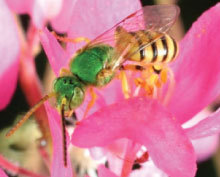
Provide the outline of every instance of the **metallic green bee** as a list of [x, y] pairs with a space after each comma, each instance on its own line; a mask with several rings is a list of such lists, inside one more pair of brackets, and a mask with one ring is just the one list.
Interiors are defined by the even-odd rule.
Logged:
[[[83, 103], [87, 88], [96, 87], [103, 87], [109, 83], [120, 69], [125, 69], [124, 64], [127, 60], [140, 63], [126, 68], [130, 69], [140, 70], [160, 64], [162, 66], [171, 61], [176, 57], [178, 49], [175, 40], [166, 33], [174, 23], [179, 13], [179, 8], [174, 5], [156, 5], [154, 6], [146, 6], [130, 15], [110, 29], [91, 41], [76, 53], [74, 57], [70, 61], [69, 70], [63, 69], [59, 77], [54, 81], [53, 92], [47, 95], [37, 104], [8, 132], [7, 136], [9, 136], [27, 120], [45, 101], [52, 97], [56, 98], [57, 107], [60, 111], [62, 118], [64, 145], [64, 165], [67, 166], [66, 157], [66, 143], [64, 117], [70, 114]], [[92, 92], [92, 99], [87, 107], [89, 108], [94, 104], [95, 98], [94, 92]], [[122, 78], [122, 87], [126, 95], [126, 81]], [[59, 40], [68, 42], [72, 40], [65, 38], [57, 37]], [[86, 41], [86, 38], [78, 38], [74, 41]], [[163, 70], [163, 67], [157, 68], [157, 75]]]

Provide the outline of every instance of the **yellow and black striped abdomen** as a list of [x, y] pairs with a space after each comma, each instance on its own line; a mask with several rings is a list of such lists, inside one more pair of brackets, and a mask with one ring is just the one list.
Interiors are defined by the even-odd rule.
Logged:
[[135, 38], [136, 42], [132, 46], [127, 53], [128, 59], [133, 61], [151, 63], [168, 63], [174, 60], [176, 57], [178, 53], [178, 46], [175, 40], [167, 34], [150, 31], [138, 31], [136, 32], [130, 32], [130, 36], [131, 35]]

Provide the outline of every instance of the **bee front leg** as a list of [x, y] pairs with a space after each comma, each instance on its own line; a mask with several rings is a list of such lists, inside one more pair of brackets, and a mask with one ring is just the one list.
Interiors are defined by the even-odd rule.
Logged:
[[90, 41], [91, 40], [85, 37], [79, 37], [72, 39], [73, 38], [64, 37], [57, 35], [53, 30], [52, 34], [56, 37], [55, 38], [60, 41], [68, 43], [67, 42], [75, 43], [84, 42], [89, 43]]
[[91, 94], [91, 99], [88, 104], [84, 113], [83, 118], [84, 119], [87, 115], [89, 111], [95, 103], [95, 102], [97, 98], [97, 96], [92, 86], [91, 88], [90, 86], [89, 90], [90, 96]]
[[60, 77], [67, 76], [72, 76], [73, 75], [69, 70], [65, 68], [61, 68], [59, 75]]

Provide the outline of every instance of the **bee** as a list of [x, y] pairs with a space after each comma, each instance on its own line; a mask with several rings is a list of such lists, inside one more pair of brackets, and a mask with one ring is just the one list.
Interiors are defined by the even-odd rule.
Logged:
[[[81, 105], [84, 101], [86, 91], [90, 90], [92, 98], [87, 107], [88, 109], [93, 105], [96, 98], [95, 92], [88, 88], [97, 87], [102, 87], [108, 85], [120, 69], [128, 69], [141, 70], [145, 69], [149, 66], [153, 68], [155, 73], [160, 73], [163, 68], [154, 66], [161, 65], [161, 66], [174, 60], [178, 52], [178, 47], [175, 41], [167, 32], [174, 23], [179, 13], [179, 8], [175, 5], [155, 5], [153, 6], [146, 6], [130, 15], [117, 24], [113, 27], [86, 44], [85, 46], [78, 50], [69, 63], [69, 69], [62, 69], [59, 77], [54, 82], [53, 91], [44, 97], [33, 107], [25, 115], [5, 136], [9, 136], [15, 132], [44, 102], [52, 97], [56, 97], [56, 106], [60, 112], [62, 121], [63, 139], [64, 165], [67, 166], [66, 154], [67, 152], [65, 132], [65, 124], [64, 122], [65, 116], [71, 113]], [[124, 65], [127, 60], [139, 64], [129, 65]], [[58, 40], [69, 42], [68, 39], [57, 37]], [[83, 40], [87, 38], [78, 38], [78, 41]], [[122, 84], [122, 87], [127, 87]]]

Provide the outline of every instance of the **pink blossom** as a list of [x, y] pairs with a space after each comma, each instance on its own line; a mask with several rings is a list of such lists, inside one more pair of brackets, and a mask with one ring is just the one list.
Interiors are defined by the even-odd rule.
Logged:
[[2, 109], [6, 107], [6, 106], [9, 102], [16, 87], [16, 83], [18, 75], [18, 60], [20, 45], [19, 47], [18, 35], [15, 23], [15, 21], [12, 14], [3, 0], [0, 3], [0, 22], [1, 20], [0, 30], [1, 34], [5, 34], [1, 36], [0, 49], [1, 56], [0, 63], [0, 88], [1, 86], [0, 95], [1, 100], [0, 103], [0, 109]]
[[[72, 15], [73, 10], [75, 1], [71, 1], [55, 0], [48, 0], [44, 1], [40, 0], [31, 0], [19, 1], [7, 0], [5, 1], [1, 1], [1, 8], [0, 12], [1, 24], [0, 31], [4, 34], [1, 39], [1, 43], [0, 50], [2, 55], [2, 59], [0, 61], [1, 66], [0, 79], [0, 84], [1, 88], [0, 94], [1, 98], [0, 105], [0, 109], [4, 109], [8, 105], [16, 87], [18, 77], [19, 63], [19, 59], [24, 58], [29, 58], [29, 63], [30, 65], [26, 64], [25, 69], [30, 68], [31, 71], [27, 74], [34, 73], [35, 69], [32, 68], [35, 66], [30, 66], [32, 64], [30, 61], [35, 57], [31, 52], [37, 48], [39, 44], [38, 34], [38, 30], [42, 28], [50, 21], [54, 24], [53, 27], [58, 31], [67, 32], [61, 29], [67, 28], [64, 24], [60, 24], [60, 21], [63, 22], [63, 19], [69, 19]], [[20, 14], [30, 14], [31, 20], [27, 34], [23, 34], [23, 29], [19, 24], [19, 20], [13, 17], [13, 12]], [[29, 101], [31, 105], [41, 98], [36, 96], [36, 101]], [[54, 23], [51, 21], [54, 20]]]
[[[99, 98], [95, 105], [90, 112], [88, 118], [80, 122], [73, 133], [71, 141], [74, 145], [81, 147], [88, 148], [99, 146], [104, 150], [116, 152], [115, 148], [110, 147], [117, 140], [124, 145], [126, 144], [122, 161], [121, 171], [115, 172], [112, 164], [109, 170], [102, 166], [98, 168], [100, 176], [115, 176], [119, 175], [123, 176], [132, 175], [131, 168], [137, 152], [142, 144], [145, 146], [150, 156], [150, 161], [163, 171], [161, 175], [190, 177], [195, 175], [196, 169], [196, 158], [194, 150], [190, 140], [208, 136], [219, 133], [218, 119], [219, 111], [209, 116], [195, 126], [187, 129], [182, 129], [181, 124], [193, 118], [192, 117], [212, 102], [218, 95], [219, 86], [218, 72], [220, 67], [218, 59], [219, 55], [219, 42], [218, 28], [211, 28], [210, 26], [218, 27], [220, 22], [217, 20], [220, 15], [220, 3], [203, 14], [190, 30], [180, 44], [180, 55], [171, 67], [174, 73], [176, 83], [174, 90], [167, 105], [163, 105], [160, 101], [141, 96], [124, 100], [123, 95], [121, 91], [119, 82], [115, 80], [105, 88], [101, 90], [96, 90]], [[29, 13], [32, 17], [34, 24], [40, 29], [50, 18], [54, 27], [60, 31], [67, 31], [69, 37], [75, 37], [84, 36], [92, 39], [131, 13], [140, 8], [140, 3], [135, 1], [119, 1], [113, 1], [110, 7], [110, 1], [101, 3], [88, 1], [64, 1], [73, 5], [70, 9], [66, 11], [67, 16], [63, 15], [65, 10], [65, 3], [62, 8], [57, 7], [52, 11], [47, 12], [47, 8], [50, 1], [41, 2], [36, 0], [28, 1], [13, 6], [12, 1], [8, 0], [8, 3], [11, 8], [20, 13]], [[42, 44], [47, 55], [50, 63], [57, 77], [60, 69], [67, 66], [70, 57], [81, 44], [68, 44], [65, 52], [54, 37], [47, 29], [43, 28], [40, 34]], [[61, 174], [64, 176], [72, 176], [70, 161], [68, 167], [64, 168], [62, 162], [62, 147], [60, 123], [58, 113], [46, 105], [53, 142], [53, 158], [51, 168], [51, 175], [54, 176]], [[77, 116], [81, 116], [84, 111], [85, 103], [77, 110]], [[14, 53], [9, 61], [17, 61], [15, 56], [19, 53], [15, 50]], [[65, 18], [70, 19], [68, 22], [63, 22]], [[125, 142], [121, 142], [121, 138], [126, 138]], [[15, 74], [18, 67], [15, 67]], [[211, 39], [212, 35], [216, 38]]]
[[[204, 13], [192, 27], [180, 43], [180, 54], [176, 61], [172, 64], [171, 69], [173, 70], [176, 82], [174, 90], [167, 105], [160, 104], [161, 102], [143, 97], [132, 98], [127, 100], [122, 100], [122, 93], [118, 89], [118, 84], [114, 81], [104, 89], [98, 93], [102, 101], [93, 108], [94, 113], [80, 123], [76, 128], [72, 136], [72, 143], [77, 146], [87, 148], [98, 146], [105, 148], [116, 140], [122, 138], [127, 138], [136, 143], [144, 145], [149, 153], [150, 157], [156, 166], [165, 172], [168, 176], [194, 176], [196, 171], [196, 157], [190, 139], [196, 139], [196, 138], [219, 133], [218, 118], [218, 112], [205, 119], [200, 123], [189, 129], [184, 130], [180, 125], [190, 119], [197, 113], [212, 102], [219, 95], [219, 81], [218, 77], [220, 64], [218, 59], [219, 55], [218, 49], [219, 45], [219, 37], [217, 28], [210, 28], [210, 26], [220, 26], [218, 21], [220, 4], [216, 6]], [[41, 40], [53, 68], [58, 75], [59, 68], [68, 64], [64, 61], [61, 67], [55, 62], [60, 55], [61, 60], [66, 58], [65, 54], [60, 48], [59, 44], [54, 40], [52, 35], [45, 29], [41, 36]], [[78, 28], [74, 27], [74, 32], [69, 36], [88, 36], [93, 39], [94, 34], [79, 29], [88, 29], [86, 28], [80, 28], [81, 20]], [[116, 97], [110, 101], [111, 97], [109, 93], [119, 95], [119, 99]], [[104, 91], [111, 87], [111, 92]], [[131, 170], [129, 166], [124, 172]], [[211, 40], [210, 39], [214, 34], [215, 38]], [[67, 47], [67, 53], [71, 51]]]
[[104, 166], [102, 165], [101, 164], [98, 168], [98, 171], [99, 177], [117, 177], [117, 176]]
[[3, 177], [7, 177], [7, 176], [1, 168], [0, 170], [0, 176]]
[[86, 148], [97, 146], [104, 147], [120, 138], [126, 138], [130, 139], [134, 142], [145, 145], [155, 165], [171, 176], [194, 176], [196, 171], [196, 160], [192, 145], [189, 139], [195, 139], [212, 135], [220, 132], [219, 126], [219, 111], [209, 116], [199, 123], [191, 128], [183, 130], [179, 124], [188, 121], [196, 114], [212, 102], [219, 94], [219, 69], [220, 65], [219, 61], [219, 41], [218, 28], [210, 28], [219, 26], [220, 8], [220, 3], [206, 12], [194, 23], [192, 27], [180, 43], [180, 55], [171, 67], [174, 72], [175, 80], [175, 88], [169, 101], [166, 107], [155, 100], [150, 100], [142, 97], [129, 99], [112, 105], [106, 106], [102, 108], [84, 120], [77, 126], [72, 138], [72, 144]]
[[[87, 9], [87, 12], [92, 11], [98, 14], [102, 13], [98, 21], [103, 21], [103, 25], [100, 26], [95, 33], [91, 34], [94, 38], [99, 33], [101, 33], [103, 29], [108, 28], [128, 15], [132, 12], [135, 11], [141, 7], [139, 2], [129, 1], [123, 2], [113, 1], [115, 2], [109, 5], [110, 1], [106, 3], [99, 3], [95, 1], [92, 4], [96, 6], [96, 11], [91, 7], [91, 2], [78, 1], [75, 8], [75, 1], [65, 1], [60, 9], [61, 0], [57, 0], [57, 3], [53, 3], [54, 7], [48, 9], [52, 1], [23, 1], [14, 2], [10, 0], [7, 0], [7, 4], [12, 11], [21, 14], [27, 13], [30, 15], [31, 19], [27, 34], [24, 34], [20, 26], [16, 23], [16, 29], [11, 30], [14, 32], [19, 31], [19, 41], [15, 35], [16, 40], [14, 43], [16, 49], [16, 45], [15, 44], [20, 43], [21, 50], [20, 51], [20, 75], [21, 84], [25, 92], [31, 105], [37, 102], [41, 96], [40, 85], [34, 66], [34, 61], [35, 55], [34, 50], [38, 44], [38, 29], [41, 29], [50, 19], [55, 29], [63, 32], [67, 30], [70, 34], [74, 26], [68, 26], [75, 16], [73, 9], [83, 7], [81, 10]], [[57, 113], [49, 107], [46, 106], [49, 119], [49, 123], [51, 130], [53, 146], [53, 154], [52, 163], [50, 168], [51, 176], [56, 176], [61, 174], [65, 176], [72, 176], [72, 170], [68, 159], [68, 167], [64, 169], [63, 162], [60, 122], [56, 119]], [[47, 54], [54, 56], [54, 62], [58, 64], [57, 66], [52, 64], [52, 66], [57, 74], [59, 69], [66, 65], [69, 57], [66, 53], [61, 51], [61, 47], [57, 45], [57, 43], [42, 37], [43, 44], [48, 43], [59, 50], [46, 50]], [[10, 76], [17, 75], [18, 65], [18, 57], [12, 56], [16, 63], [14, 68], [3, 65], [5, 67], [9, 70], [13, 69]], [[115, 13], [115, 18], [106, 18], [106, 17], [113, 12]], [[71, 19], [65, 23], [64, 25], [64, 19]], [[15, 83], [16, 79], [14, 79], [9, 81], [11, 82]], [[41, 37], [48, 32], [44, 33], [41, 32]], [[50, 57], [50, 62], [53, 61], [53, 57]], [[10, 11], [5, 6], [9, 14], [10, 16]], [[123, 7], [123, 12], [119, 11]], [[108, 9], [108, 11], [103, 11], [103, 9]], [[14, 21], [9, 18], [9, 22]], [[104, 23], [107, 19], [109, 23]], [[88, 31], [83, 31], [87, 33], [90, 29], [88, 27]], [[19, 49], [13, 53], [18, 53]], [[9, 53], [13, 54], [12, 49]], [[69, 10], [65, 10], [67, 6]], [[90, 17], [90, 13], [86, 14]], [[57, 61], [61, 61], [61, 63], [57, 63]], [[109, 25], [110, 26], [105, 26], [104, 24]], [[11, 91], [10, 96], [13, 95]], [[84, 25], [87, 23], [85, 20]], [[9, 24], [14, 28], [13, 25]], [[97, 9], [99, 9], [99, 13]], [[80, 18], [79, 14], [78, 18]]]
[[45, 1], [39, 0], [24, 0], [26, 1], [20, 0], [16, 1], [10, 0], [6, 0], [6, 2], [11, 10], [12, 10], [16, 13], [23, 14], [29, 14], [33, 21], [33, 22], [37, 28], [42, 28], [45, 24], [47, 21], [52, 19], [58, 15], [62, 8], [63, 0], [55, 0], [57, 1], [51, 0], [43, 0]]

